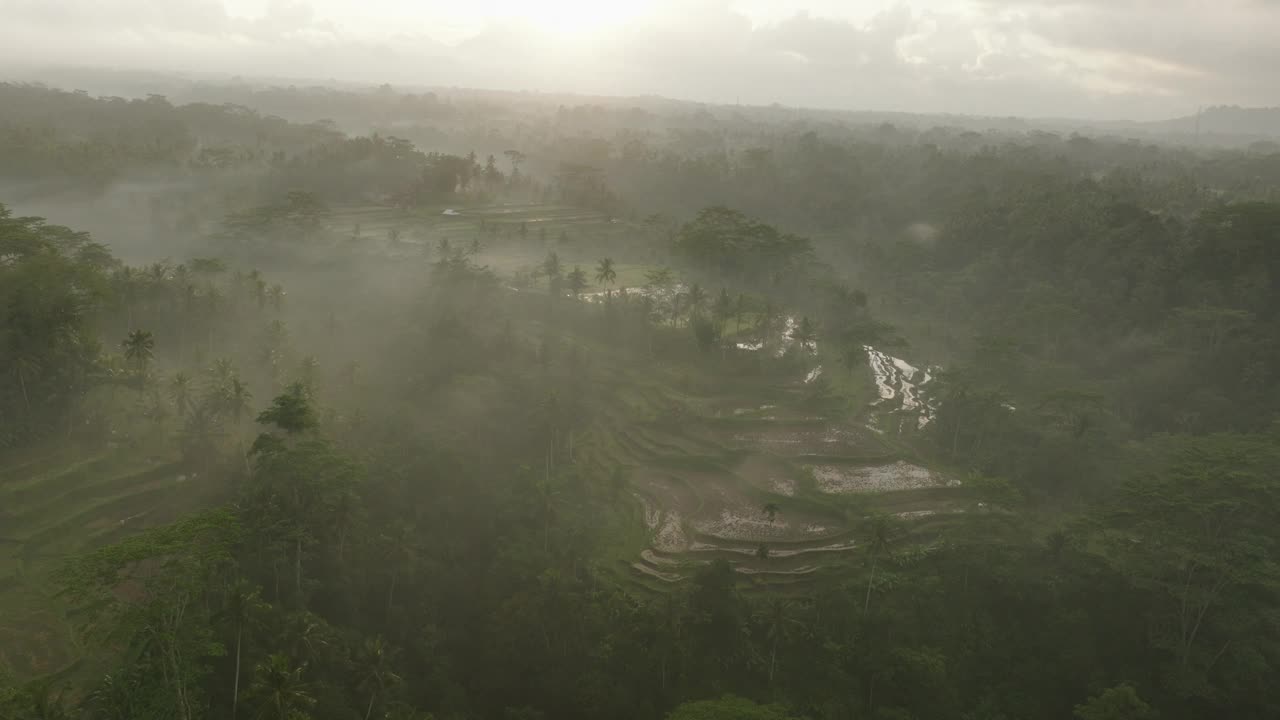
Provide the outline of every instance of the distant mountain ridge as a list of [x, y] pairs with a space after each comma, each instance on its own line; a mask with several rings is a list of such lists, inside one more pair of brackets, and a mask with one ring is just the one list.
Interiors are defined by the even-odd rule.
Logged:
[[1200, 114], [1162, 121], [1146, 123], [1145, 126], [1155, 131], [1184, 134], [1223, 135], [1269, 137], [1280, 137], [1280, 107], [1267, 107], [1251, 108], [1235, 106], [1215, 106], [1204, 109]]
[[[394, 89], [399, 92], [434, 92], [446, 98], [548, 105], [618, 107], [638, 108], [655, 113], [721, 114], [727, 112], [763, 122], [788, 122], [800, 119], [867, 125], [887, 124], [922, 129], [944, 127], [977, 132], [1045, 132], [1126, 137], [1147, 141], [1243, 148], [1258, 142], [1280, 141], [1280, 107], [1210, 106], [1195, 114], [1163, 120], [1145, 121], [1049, 117], [987, 116], [938, 112], [915, 112], [783, 106], [779, 104], [746, 106], [651, 95], [620, 96], [397, 84]], [[375, 84], [301, 78], [227, 76], [215, 73], [168, 72], [66, 66], [0, 70], [0, 82], [40, 82], [67, 89], [86, 88], [91, 95], [142, 97], [152, 93], [164, 94], [177, 103], [205, 102], [246, 104], [270, 113], [279, 111], [260, 107], [253, 93], [271, 89], [287, 89], [316, 94], [373, 92]], [[311, 122], [319, 117], [288, 116], [295, 122]]]

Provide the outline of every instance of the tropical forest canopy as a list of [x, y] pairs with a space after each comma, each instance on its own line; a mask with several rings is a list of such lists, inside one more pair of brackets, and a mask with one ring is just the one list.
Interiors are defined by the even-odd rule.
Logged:
[[382, 718], [767, 720], [1268, 718], [1280, 716], [1280, 533], [1280, 148], [1189, 146], [961, 118], [954, 126], [785, 110], [496, 94], [193, 86], [183, 99], [102, 97], [37, 85], [0, 84], [0, 719]]

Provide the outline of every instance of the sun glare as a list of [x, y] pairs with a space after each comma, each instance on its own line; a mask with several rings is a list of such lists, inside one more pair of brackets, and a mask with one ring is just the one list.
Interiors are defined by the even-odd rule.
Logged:
[[494, 3], [492, 15], [496, 17], [520, 18], [551, 32], [573, 36], [582, 36], [617, 26], [645, 15], [652, 7], [652, 1], [638, 0], [623, 1], [597, 0], [502, 0]]

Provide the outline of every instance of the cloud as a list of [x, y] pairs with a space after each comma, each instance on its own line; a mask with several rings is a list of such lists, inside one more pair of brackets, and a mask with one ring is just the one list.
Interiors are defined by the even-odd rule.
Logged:
[[1280, 1], [1274, 0], [1005, 0], [911, 0], [857, 3], [857, 15], [839, 11], [854, 4], [824, 0], [771, 1], [768, 19], [746, 13], [732, 0], [654, 0], [654, 11], [598, 37], [573, 36], [524, 20], [475, 18], [475, 27], [463, 41], [446, 45], [433, 37], [432, 28], [458, 19], [458, 6], [399, 0], [256, 0], [255, 11], [230, 10], [222, 0], [0, 0], [0, 59], [254, 74], [626, 95], [648, 93], [719, 102], [771, 103], [825, 107], [1010, 115], [1154, 118], [1188, 113], [1200, 104], [1280, 105], [1280, 86], [1271, 75], [1280, 64]]

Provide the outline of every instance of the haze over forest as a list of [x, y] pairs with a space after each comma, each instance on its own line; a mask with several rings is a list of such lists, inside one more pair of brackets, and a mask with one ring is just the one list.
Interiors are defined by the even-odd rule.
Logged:
[[524, 2], [423, 3], [404, 0], [0, 0], [0, 720], [1182, 720], [1280, 717], [1280, 91], [1280, 4], [1263, 0], [1214, 3], [1068, 0]]

